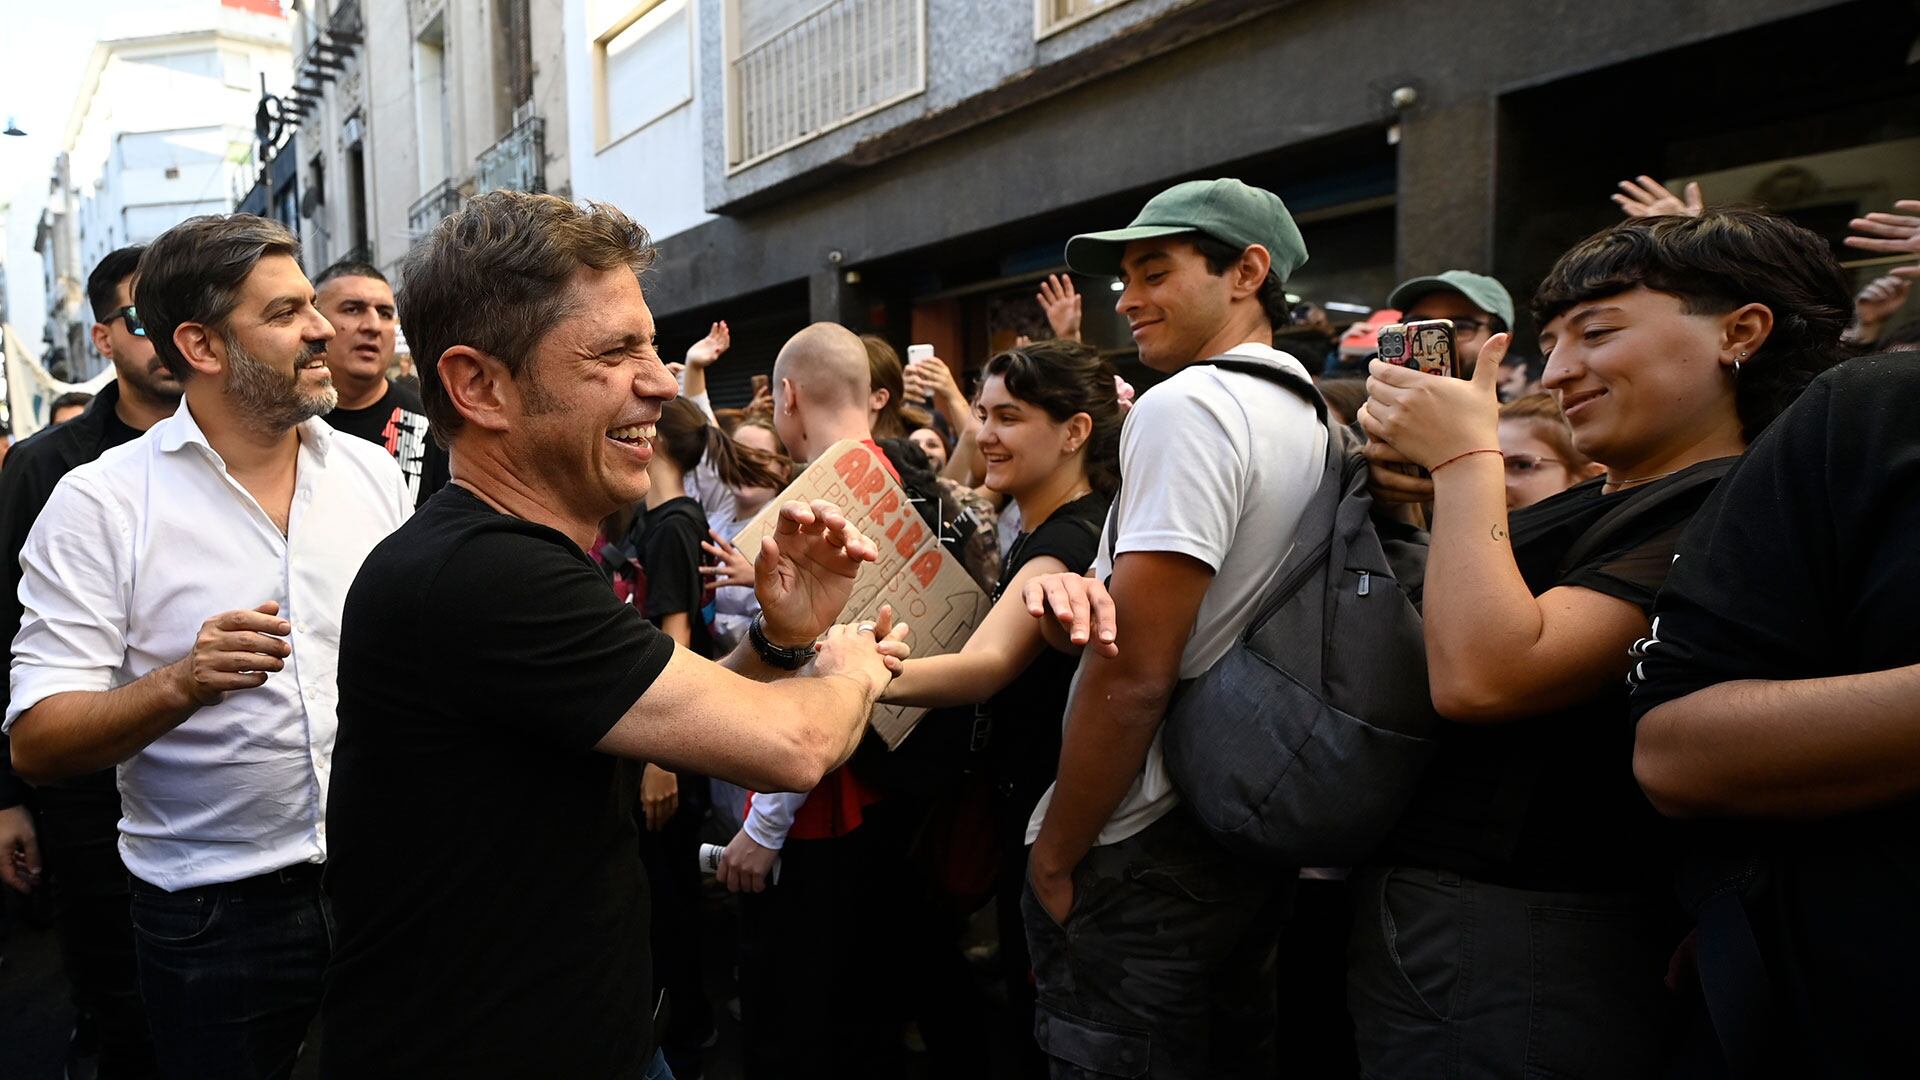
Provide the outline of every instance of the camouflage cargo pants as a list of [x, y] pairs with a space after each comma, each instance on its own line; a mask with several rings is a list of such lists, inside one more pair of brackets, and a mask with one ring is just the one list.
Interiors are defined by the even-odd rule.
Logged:
[[1275, 943], [1292, 897], [1295, 873], [1245, 861], [1220, 848], [1181, 806], [1126, 841], [1093, 848], [1073, 873], [1075, 901], [1064, 926], [1044, 911], [1029, 886], [1022, 907], [1037, 980], [1035, 1035], [1056, 1079], [1103, 1077], [1272, 1077], [1275, 1070]]

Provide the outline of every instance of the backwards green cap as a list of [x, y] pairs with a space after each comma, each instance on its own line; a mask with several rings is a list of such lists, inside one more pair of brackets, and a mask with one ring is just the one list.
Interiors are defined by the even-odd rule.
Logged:
[[1296, 223], [1277, 194], [1225, 177], [1209, 181], [1190, 181], [1174, 186], [1151, 199], [1127, 228], [1073, 236], [1066, 246], [1066, 261], [1073, 270], [1087, 275], [1118, 276], [1125, 247], [1132, 241], [1197, 232], [1242, 250], [1256, 243], [1265, 247], [1271, 256], [1273, 272], [1283, 281], [1307, 261], [1308, 253]]

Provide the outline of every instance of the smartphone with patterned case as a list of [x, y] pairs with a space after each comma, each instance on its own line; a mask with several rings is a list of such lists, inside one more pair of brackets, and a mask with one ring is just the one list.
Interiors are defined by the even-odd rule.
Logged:
[[1385, 362], [1432, 374], [1450, 376], [1456, 371], [1454, 327], [1451, 320], [1440, 319], [1388, 324], [1380, 329], [1378, 337], [1379, 358]]

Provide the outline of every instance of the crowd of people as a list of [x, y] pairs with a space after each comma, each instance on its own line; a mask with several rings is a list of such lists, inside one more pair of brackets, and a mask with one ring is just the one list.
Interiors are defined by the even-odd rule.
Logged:
[[[501, 191], [471, 199], [411, 251], [394, 283], [369, 263], [339, 262], [308, 280], [289, 232], [252, 215], [198, 217], [101, 260], [88, 281], [95, 345], [117, 377], [12, 449], [0, 471], [0, 618], [14, 635], [0, 768], [0, 881], [51, 898], [78, 1025], [69, 1064], [102, 1077], [286, 1077], [309, 1055], [323, 1076], [697, 1077], [731, 1009], [747, 1076], [1905, 1077], [1920, 1065], [1902, 1026], [1920, 1003], [1910, 897], [1920, 874], [1920, 651], [1902, 616], [1920, 602], [1920, 427], [1920, 328], [1893, 323], [1920, 271], [1920, 201], [1855, 220], [1849, 245], [1899, 263], [1857, 292], [1824, 239], [1781, 217], [1635, 179], [1615, 197], [1626, 217], [1567, 250], [1531, 296], [1528, 351], [1509, 289], [1483, 272], [1443, 267], [1401, 283], [1347, 335], [1286, 289], [1310, 253], [1282, 199], [1232, 178], [1175, 185], [1122, 228], [1073, 237], [1064, 260], [1082, 278], [1111, 278], [1140, 363], [1163, 378], [1139, 397], [1081, 332], [1083, 297], [1067, 274], [1042, 280], [1036, 300], [1054, 336], [952, 363], [828, 322], [795, 333], [744, 406], [716, 407], [706, 384], [733, 344], [725, 321], [673, 360], [661, 356], [643, 285], [655, 255], [644, 229], [616, 207]], [[1418, 610], [1410, 650], [1358, 659], [1432, 713], [1410, 780], [1354, 757], [1319, 788], [1384, 791], [1395, 817], [1342, 867], [1311, 866], [1233, 830], [1201, 811], [1192, 743], [1168, 740], [1186, 687], [1240, 662], [1274, 610], [1297, 596], [1302, 561], [1354, 597]], [[957, 652], [918, 656], [906, 621], [846, 619], [856, 577], [880, 552], [837, 505], [780, 498], [801, 469], [848, 442], [866, 446], [990, 605]], [[1449, 320], [1456, 371], [1443, 378], [1377, 360], [1365, 346], [1382, 324]], [[1352, 700], [1324, 674], [1268, 666], [1226, 723], [1253, 735], [1279, 730], [1265, 678], [1325, 704]], [[880, 704], [930, 710], [895, 750], [867, 725]], [[1327, 564], [1328, 529], [1370, 541], [1392, 564]], [[1354, 608], [1330, 606], [1323, 625], [1336, 648]], [[401, 325], [418, 367], [395, 361]]]

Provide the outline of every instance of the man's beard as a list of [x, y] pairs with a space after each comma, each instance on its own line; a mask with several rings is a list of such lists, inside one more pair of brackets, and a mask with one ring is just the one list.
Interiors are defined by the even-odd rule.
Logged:
[[329, 383], [313, 393], [304, 393], [300, 386], [301, 364], [324, 355], [324, 347], [310, 347], [295, 361], [294, 370], [285, 375], [248, 354], [230, 335], [225, 341], [228, 354], [228, 379], [226, 391], [232, 397], [240, 412], [267, 430], [276, 433], [290, 429], [310, 418], [327, 414], [337, 405], [337, 390]]
[[145, 367], [130, 364], [116, 370], [116, 375], [123, 385], [123, 391], [130, 387], [142, 399], [151, 404], [169, 406], [177, 406], [184, 390], [168, 369], [156, 360]]

